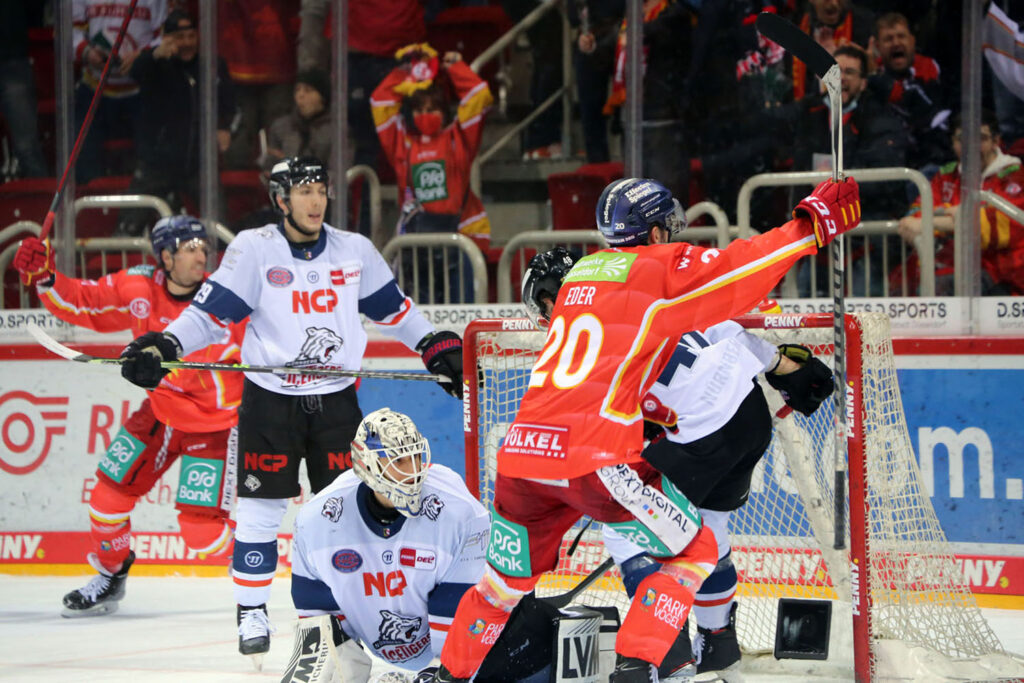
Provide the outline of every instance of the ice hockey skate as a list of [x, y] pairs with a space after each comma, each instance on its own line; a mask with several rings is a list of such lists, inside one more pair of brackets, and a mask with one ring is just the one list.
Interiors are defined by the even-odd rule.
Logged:
[[125, 583], [128, 572], [135, 558], [135, 553], [131, 550], [117, 573], [112, 573], [101, 565], [97, 554], [91, 552], [87, 557], [87, 561], [99, 574], [94, 577], [84, 587], [67, 593], [63, 598], [62, 616], [69, 618], [99, 616], [115, 612], [118, 608], [118, 602], [125, 596]]
[[239, 653], [250, 657], [257, 671], [262, 671], [263, 657], [269, 651], [270, 635], [273, 629], [269, 621], [266, 604], [250, 607], [237, 605], [237, 615], [239, 639]]
[[674, 682], [691, 681], [697, 673], [689, 635], [688, 624], [684, 625], [658, 669], [658, 680], [665, 682]]
[[616, 661], [614, 670], [609, 678], [609, 683], [656, 683], [658, 680], [656, 668], [650, 663], [638, 658], [626, 657], [620, 654], [616, 654]]
[[[741, 654], [737, 639], [735, 624], [735, 617], [738, 604], [734, 602], [730, 610], [728, 623], [724, 627], [717, 629], [708, 629], [698, 626], [697, 635], [694, 640], [693, 649], [697, 653], [697, 674], [705, 674], [713, 672], [722, 672], [738, 668], [741, 658]], [[706, 678], [702, 676], [700, 680], [717, 680], [714, 678]], [[739, 680], [729, 677], [725, 677], [729, 680]]]

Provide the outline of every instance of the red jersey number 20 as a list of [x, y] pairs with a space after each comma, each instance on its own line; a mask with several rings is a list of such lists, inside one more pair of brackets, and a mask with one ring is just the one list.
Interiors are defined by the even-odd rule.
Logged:
[[[550, 375], [551, 383], [558, 389], [567, 389], [577, 386], [585, 381], [597, 362], [604, 338], [604, 330], [599, 318], [589, 313], [575, 318], [566, 331], [566, 322], [564, 317], [558, 316], [552, 322], [549, 329], [548, 342], [533, 369], [529, 383], [530, 388], [545, 386]], [[548, 366], [557, 357], [553, 369]]]

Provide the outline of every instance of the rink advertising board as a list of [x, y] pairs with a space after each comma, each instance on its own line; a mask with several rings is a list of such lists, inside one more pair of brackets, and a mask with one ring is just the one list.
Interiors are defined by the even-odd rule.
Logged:
[[[983, 300], [979, 318], [989, 331], [976, 337], [935, 336], [922, 329], [894, 340], [900, 386], [910, 435], [933, 504], [967, 578], [977, 592], [1024, 605], [1024, 448], [1020, 443], [1019, 417], [1024, 409], [1024, 302], [1017, 300]], [[23, 327], [31, 320], [63, 340], [96, 355], [117, 355], [129, 337], [104, 335], [64, 325], [44, 312], [0, 311], [0, 572], [83, 572], [88, 543], [88, 503], [97, 464], [126, 416], [138, 407], [146, 393], [123, 381], [115, 368], [77, 364], [55, 358], [31, 342]], [[462, 409], [432, 383], [364, 380], [358, 390], [364, 412], [386, 405], [409, 413], [431, 443], [433, 460], [463, 471]], [[191, 555], [178, 537], [174, 501], [179, 469], [176, 463], [131, 516], [140, 571], [220, 572], [223, 561], [214, 562]], [[958, 301], [941, 299], [916, 301], [891, 312], [907, 323], [910, 314], [925, 317], [941, 334], [958, 335], [963, 314]], [[420, 358], [372, 329], [365, 367], [369, 369], [422, 370]], [[519, 315], [519, 306], [426, 307], [438, 327], [461, 330], [469, 319], [483, 315]], [[784, 583], [791, 569], [758, 562], [756, 548], [750, 549], [748, 566], [738, 568], [748, 582], [767, 580]], [[287, 567], [290, 544], [288, 533], [282, 535], [282, 566]], [[799, 571], [814, 573], [814, 557], [798, 563]], [[296, 505], [292, 505], [282, 531], [289, 532]], [[817, 302], [800, 301], [800, 312], [808, 312]], [[876, 306], [873, 300], [861, 300], [858, 306]], [[878, 300], [881, 306], [897, 305], [891, 300]]]

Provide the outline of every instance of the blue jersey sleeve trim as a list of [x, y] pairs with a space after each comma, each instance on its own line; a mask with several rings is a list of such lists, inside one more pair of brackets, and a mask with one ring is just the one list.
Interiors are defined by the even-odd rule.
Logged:
[[196, 307], [222, 321], [239, 322], [249, 315], [253, 309], [242, 299], [229, 289], [212, 280], [207, 280], [202, 286], [192, 302]]
[[376, 321], [380, 321], [401, 311], [406, 298], [398, 286], [396, 280], [392, 279], [375, 292], [359, 301], [359, 312]]
[[472, 588], [472, 584], [462, 583], [440, 583], [430, 593], [428, 597], [428, 614], [440, 617], [454, 617], [459, 602], [466, 591]]
[[297, 610], [321, 610], [327, 612], [336, 612], [340, 611], [336, 601], [329, 587], [324, 582], [292, 573], [291, 593], [294, 605]]

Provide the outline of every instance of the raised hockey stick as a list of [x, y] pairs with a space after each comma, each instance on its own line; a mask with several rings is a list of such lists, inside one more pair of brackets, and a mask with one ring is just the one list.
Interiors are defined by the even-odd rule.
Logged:
[[[828, 93], [830, 104], [830, 123], [833, 181], [841, 180], [843, 167], [841, 73], [836, 60], [812, 37], [787, 20], [773, 13], [763, 12], [757, 16], [756, 25], [758, 31], [802, 61], [821, 79]], [[834, 341], [833, 371], [839, 389], [833, 393], [834, 421], [836, 426], [835, 447], [835, 508], [834, 549], [845, 548], [846, 432], [846, 397], [843, 275], [844, 271], [844, 239], [841, 235], [832, 241], [832, 274]]]
[[83, 141], [89, 130], [105, 86], [110, 68], [117, 56], [128, 26], [133, 15], [138, 0], [130, 0], [126, 13], [106, 61], [98, 83], [62, 174], [41, 228], [39, 239], [45, 241], [54, 222], [56, 213], [60, 205], [61, 197], [69, 175], [75, 164], [79, 155]]
[[[218, 371], [263, 373], [279, 375], [295, 374], [376, 379], [448, 382], [448, 378], [429, 373], [308, 368], [302, 367], [273, 367], [236, 364], [178, 361], [168, 362], [161, 362], [161, 367], [168, 369], [188, 369]], [[74, 350], [55, 340], [33, 322], [27, 326], [28, 331], [39, 344], [56, 355], [77, 362], [93, 364], [121, 365], [125, 359], [97, 357]]]

